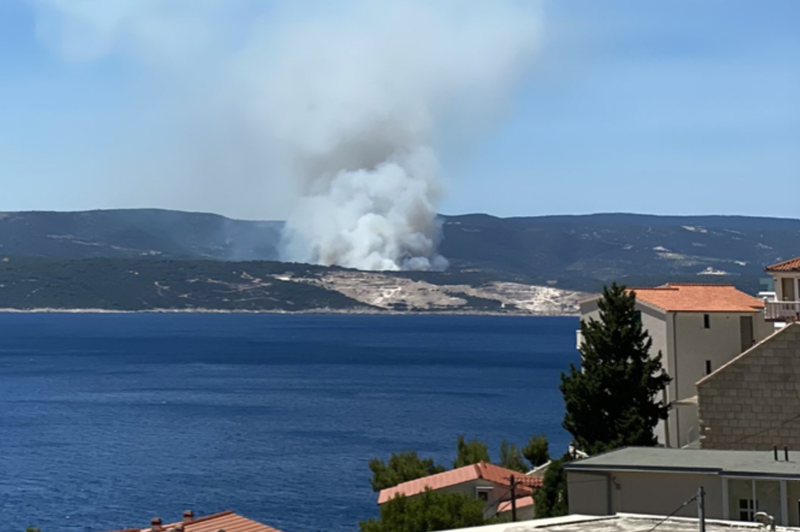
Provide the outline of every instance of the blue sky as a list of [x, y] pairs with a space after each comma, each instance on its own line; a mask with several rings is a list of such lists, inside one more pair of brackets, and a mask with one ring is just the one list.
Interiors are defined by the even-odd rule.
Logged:
[[[486, 212], [502, 216], [621, 211], [662, 214], [736, 214], [800, 217], [800, 18], [800, 2], [792, 0], [626, 0], [553, 0], [545, 2], [540, 47], [532, 69], [513, 93], [502, 114], [465, 143], [441, 141], [440, 154], [447, 191], [439, 209], [445, 213]], [[179, 143], [160, 117], [159, 105], [149, 105], [159, 88], [143, 81], [142, 65], [129, 53], [109, 53], [77, 59], [61, 53], [48, 40], [44, 5], [58, 0], [0, 0], [0, 210], [62, 210], [127, 207], [158, 207], [208, 211], [244, 218], [277, 218], [285, 216], [278, 201], [268, 201], [276, 181], [256, 194], [220, 194], [228, 173], [187, 184], [166, 174], [150, 180], [121, 170], [126, 160], [149, 158], [168, 138]], [[235, 13], [213, 23], [228, 25], [234, 37], [238, 24], [246, 25], [254, 2], [241, 0]], [[225, 171], [247, 173], [254, 167], [231, 163]], [[257, 181], [260, 175], [242, 177]]]

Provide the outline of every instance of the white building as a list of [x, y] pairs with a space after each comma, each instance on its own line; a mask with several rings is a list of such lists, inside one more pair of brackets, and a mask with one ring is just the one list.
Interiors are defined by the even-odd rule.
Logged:
[[[766, 320], [763, 301], [742, 292], [729, 285], [681, 284], [674, 283], [652, 288], [635, 288], [637, 303], [644, 329], [648, 331], [653, 341], [651, 356], [661, 352], [663, 366], [673, 380], [666, 391], [666, 401], [673, 406], [667, 423], [660, 423], [656, 430], [659, 442], [668, 447], [682, 447], [698, 443], [699, 435], [695, 383], [771, 334], [775, 331], [774, 325]], [[601, 295], [596, 295], [580, 301], [581, 320], [599, 319], [598, 301]]]
[[800, 257], [794, 259], [786, 261], [767, 267], [765, 271], [773, 276], [777, 301], [766, 302], [767, 319], [778, 322], [800, 321]]

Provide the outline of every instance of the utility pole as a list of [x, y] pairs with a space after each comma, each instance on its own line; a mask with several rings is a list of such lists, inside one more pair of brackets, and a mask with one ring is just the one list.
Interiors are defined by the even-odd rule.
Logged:
[[698, 488], [697, 499], [698, 521], [699, 528], [699, 532], [706, 532], [705, 521], [705, 513], [704, 502], [705, 492], [702, 486]]
[[511, 491], [511, 495], [512, 517], [512, 522], [517, 522], [516, 501], [516, 479], [515, 475], [510, 475]]

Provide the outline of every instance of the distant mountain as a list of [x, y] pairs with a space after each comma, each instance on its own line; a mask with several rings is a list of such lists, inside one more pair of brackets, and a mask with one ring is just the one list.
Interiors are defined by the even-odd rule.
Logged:
[[283, 222], [255, 222], [235, 220], [216, 215], [152, 209], [131, 210], [107, 210], [80, 212], [26, 212], [0, 213], [0, 254], [14, 256], [33, 256], [59, 258], [130, 258], [240, 260], [278, 260], [277, 247]]
[[[578, 290], [594, 290], [613, 279], [638, 286], [668, 281], [731, 282], [752, 292], [758, 290], [764, 266], [800, 254], [800, 220], [730, 216], [658, 216], [623, 214], [505, 218], [476, 214], [443, 217], [444, 231], [441, 253], [450, 260], [451, 268], [443, 282], [454, 282], [462, 272], [471, 283], [476, 279], [508, 281]], [[238, 221], [215, 215], [158, 210], [113, 210], [68, 213], [30, 212], [0, 214], [0, 256], [46, 257], [56, 259], [113, 258], [122, 259], [242, 261], [276, 261], [282, 223]], [[404, 273], [401, 278], [436, 280], [439, 273]]]

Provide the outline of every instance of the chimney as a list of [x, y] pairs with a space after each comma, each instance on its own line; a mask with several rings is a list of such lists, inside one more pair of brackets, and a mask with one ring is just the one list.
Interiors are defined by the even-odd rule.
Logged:
[[777, 446], [773, 446], [774, 459], [775, 461], [779, 461], [778, 452], [778, 448]]
[[194, 519], [194, 514], [192, 510], [185, 510], [183, 514], [183, 523], [186, 524], [191, 523]]
[[788, 447], [786, 446], [783, 447], [785, 457], [785, 461], [789, 462], [789, 454]]
[[161, 518], [156, 517], [151, 520], [151, 528], [152, 532], [163, 532], [164, 528], [163, 530], [162, 522]]

